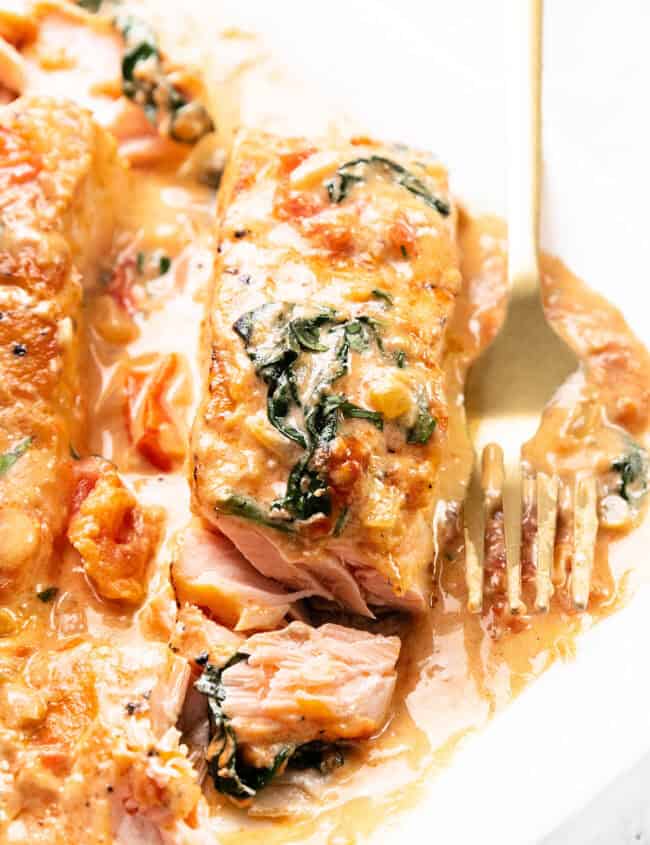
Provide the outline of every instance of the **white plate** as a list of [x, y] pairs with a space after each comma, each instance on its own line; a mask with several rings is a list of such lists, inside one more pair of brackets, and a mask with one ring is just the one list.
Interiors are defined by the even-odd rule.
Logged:
[[[495, 0], [330, 0], [317, 4], [292, 0], [250, 0], [243, 4], [225, 0], [251, 28], [261, 32], [305, 85], [313, 86], [313, 97], [336, 101], [376, 135], [434, 149], [451, 168], [453, 189], [475, 207], [500, 213], [504, 204], [504, 83], [502, 17], [505, 5]], [[599, 625], [581, 640], [576, 661], [555, 666], [480, 734], [467, 743], [446, 772], [430, 784], [428, 798], [410, 815], [384, 821], [373, 843], [427, 842], [520, 845], [536, 843], [650, 748], [650, 689], [647, 648], [650, 637], [650, 590], [643, 588], [628, 608]], [[544, 182], [543, 247], [561, 256], [571, 268], [621, 307], [635, 331], [650, 344], [648, 200], [650, 188], [647, 82], [650, 77], [650, 54], [646, 46], [650, 15], [647, 0], [618, 3], [593, 0], [547, 0], [545, 29]]]

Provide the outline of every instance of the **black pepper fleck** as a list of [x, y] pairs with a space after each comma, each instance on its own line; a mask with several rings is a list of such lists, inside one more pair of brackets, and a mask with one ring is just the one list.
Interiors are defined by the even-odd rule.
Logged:
[[241, 274], [239, 277], [239, 281], [243, 284], [245, 285], [249, 285], [251, 281], [251, 276], [248, 274]]
[[208, 663], [209, 656], [207, 651], [202, 651], [195, 659], [196, 664], [200, 666], [204, 666]]
[[236, 239], [240, 239], [245, 237], [248, 233], [248, 230], [244, 229], [239, 229], [234, 231], [234, 236]]
[[27, 353], [27, 347], [23, 344], [19, 343], [13, 345], [12, 349], [12, 353], [18, 357], [24, 357]]

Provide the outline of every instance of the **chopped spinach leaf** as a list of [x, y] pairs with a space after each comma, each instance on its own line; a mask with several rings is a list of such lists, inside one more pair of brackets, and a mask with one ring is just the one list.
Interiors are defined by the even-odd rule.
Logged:
[[[349, 319], [340, 318], [332, 308], [322, 308], [312, 315], [296, 315], [297, 305], [269, 303], [244, 314], [234, 323], [233, 328], [243, 342], [258, 376], [267, 386], [267, 415], [270, 423], [285, 437], [300, 446], [306, 453], [294, 465], [289, 475], [285, 495], [272, 503], [272, 510], [286, 511], [293, 519], [305, 520], [317, 514], [330, 515], [331, 506], [322, 458], [324, 451], [337, 434], [341, 419], [366, 419], [381, 430], [384, 424], [382, 415], [354, 404], [345, 397], [329, 393], [331, 386], [348, 372], [350, 353], [367, 351], [373, 341], [381, 350], [381, 323], [365, 315]], [[309, 356], [317, 369], [317, 376], [307, 395], [301, 399], [300, 391], [301, 365], [308, 362], [303, 356]]]
[[648, 477], [649, 465], [647, 453], [640, 445], [630, 439], [630, 447], [627, 452], [612, 463], [612, 470], [619, 474], [620, 478], [619, 487], [619, 495], [628, 502], [638, 501], [646, 494], [648, 487]]
[[155, 34], [146, 22], [132, 15], [120, 16], [115, 19], [115, 26], [121, 33], [125, 42], [125, 49], [122, 56], [122, 65], [123, 93], [131, 99], [135, 99], [139, 93], [145, 94], [134, 78], [134, 72], [138, 63], [154, 57], [159, 61], [160, 55]]
[[392, 160], [381, 156], [372, 155], [368, 157], [363, 157], [347, 162], [338, 168], [334, 176], [325, 183], [330, 201], [337, 204], [347, 198], [351, 189], [357, 184], [365, 181], [369, 169], [385, 174], [428, 205], [436, 210], [443, 216], [448, 216], [450, 212], [450, 206], [448, 202], [430, 191], [426, 185], [403, 166]]
[[231, 495], [230, 497], [217, 503], [216, 508], [219, 512], [228, 515], [236, 516], [285, 533], [290, 533], [294, 530], [288, 522], [274, 518], [268, 513], [257, 503], [253, 500], [243, 496], [237, 495]]
[[14, 465], [19, 459], [30, 447], [34, 439], [31, 436], [26, 438], [15, 446], [14, 448], [0, 455], [0, 476], [6, 474]]
[[408, 443], [424, 445], [429, 441], [435, 429], [437, 420], [430, 414], [425, 398], [421, 397], [418, 403], [418, 411], [415, 423], [407, 432], [406, 439]]
[[349, 507], [344, 507], [340, 512], [337, 518], [334, 529], [333, 534], [334, 537], [338, 537], [342, 534], [348, 519], [349, 511]]
[[[344, 396], [333, 394], [324, 396], [320, 403], [321, 412], [324, 418], [328, 418], [339, 410], [344, 417], [368, 420], [380, 430], [383, 430], [383, 415], [378, 412], [368, 410], [348, 401]], [[327, 439], [334, 439], [331, 436]]]
[[147, 119], [161, 131], [166, 133], [176, 141], [193, 144], [215, 127], [207, 111], [200, 103], [188, 101], [166, 74], [162, 57], [155, 34], [146, 22], [132, 15], [122, 15], [114, 18], [114, 25], [124, 38], [125, 46], [121, 65], [123, 94], [141, 107]]
[[394, 301], [392, 295], [387, 292], [377, 288], [372, 290], [372, 294], [375, 298], [383, 300], [388, 306], [393, 307]]
[[329, 313], [319, 314], [312, 318], [301, 318], [293, 320], [289, 323], [289, 331], [297, 344], [304, 350], [310, 352], [325, 352], [329, 348], [320, 342], [320, 327], [332, 319]]
[[218, 667], [208, 663], [194, 685], [195, 689], [208, 698], [208, 708], [211, 730], [211, 738], [206, 754], [208, 769], [218, 791], [240, 799], [247, 799], [255, 796], [255, 791], [241, 780], [237, 771], [237, 741], [229, 720], [222, 710], [226, 695], [226, 691], [222, 681], [224, 671], [237, 663], [248, 659], [248, 655], [237, 652], [224, 666]]
[[305, 436], [296, 427], [286, 424], [285, 419], [291, 408], [292, 402], [297, 402], [295, 382], [295, 376], [292, 370], [285, 370], [278, 378], [269, 383], [269, 389], [267, 395], [267, 416], [272, 425], [282, 434], [289, 439], [295, 442], [303, 448], [307, 448], [307, 442]]
[[326, 481], [317, 470], [310, 467], [311, 454], [307, 454], [296, 463], [289, 474], [286, 490], [284, 497], [273, 502], [272, 509], [286, 510], [296, 519], [305, 520], [318, 514], [330, 515], [331, 509], [331, 502]]
[[40, 601], [44, 603], [48, 603], [54, 599], [59, 592], [58, 587], [54, 586], [50, 586], [36, 593], [37, 597]]
[[344, 756], [341, 748], [335, 745], [316, 740], [297, 747], [291, 759], [291, 764], [294, 768], [303, 769], [312, 768], [324, 775], [344, 765]]

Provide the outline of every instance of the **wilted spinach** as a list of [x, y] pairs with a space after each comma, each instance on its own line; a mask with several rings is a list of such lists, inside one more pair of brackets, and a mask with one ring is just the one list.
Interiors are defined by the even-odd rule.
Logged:
[[120, 15], [115, 18], [114, 25], [123, 36], [125, 44], [121, 65], [123, 94], [141, 107], [149, 121], [160, 129], [165, 113], [169, 117], [168, 132], [171, 138], [182, 143], [194, 143], [214, 129], [214, 125], [206, 109], [199, 103], [189, 101], [170, 80], [165, 72], [161, 53], [155, 33], [146, 22], [133, 15]]
[[630, 438], [630, 445], [628, 451], [612, 463], [612, 470], [620, 475], [619, 488], [619, 495], [628, 502], [638, 501], [646, 494], [648, 487], [648, 456], [645, 450]]
[[26, 438], [19, 443], [12, 449], [0, 455], [0, 477], [10, 470], [18, 460], [30, 447], [34, 439], [31, 436]]
[[347, 198], [351, 189], [356, 185], [366, 180], [368, 169], [383, 173], [431, 207], [438, 211], [443, 216], [448, 216], [450, 212], [450, 206], [448, 202], [435, 194], [419, 179], [404, 167], [396, 162], [382, 156], [372, 155], [368, 157], [362, 157], [349, 161], [338, 168], [334, 176], [325, 183], [330, 201], [337, 204]]
[[[330, 515], [331, 501], [321, 457], [328, 444], [335, 438], [342, 418], [365, 419], [381, 430], [383, 426], [383, 415], [354, 404], [345, 397], [330, 392], [331, 386], [348, 372], [350, 352], [365, 352], [373, 342], [382, 350], [380, 323], [365, 315], [347, 319], [339, 317], [333, 309], [323, 308], [310, 315], [295, 315], [298, 306], [269, 303], [240, 317], [232, 327], [242, 340], [259, 376], [267, 386], [267, 415], [270, 423], [285, 437], [300, 446], [306, 453], [294, 465], [289, 475], [285, 495], [272, 504], [270, 509], [287, 513], [291, 519], [305, 520], [317, 514]], [[300, 398], [299, 369], [306, 357], [322, 356], [316, 363], [320, 368], [317, 382], [305, 397]], [[276, 527], [280, 524], [270, 516], [261, 517], [257, 514], [254, 521]]]

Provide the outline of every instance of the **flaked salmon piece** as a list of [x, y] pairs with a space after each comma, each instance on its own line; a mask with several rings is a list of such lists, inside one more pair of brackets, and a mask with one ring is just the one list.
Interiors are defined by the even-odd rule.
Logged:
[[384, 726], [396, 681], [396, 664], [400, 649], [400, 640], [327, 623], [316, 629], [301, 622], [294, 622], [281, 630], [255, 634], [242, 643], [228, 662], [219, 666], [208, 663], [194, 688], [208, 697], [212, 735], [206, 756], [210, 773], [219, 790], [238, 800], [248, 801], [293, 759], [307, 765], [328, 752], [328, 745], [369, 738]]
[[329, 145], [247, 131], [239, 134], [222, 181], [218, 209], [219, 245], [206, 329], [205, 388], [193, 431], [193, 505], [196, 513], [226, 534], [260, 572], [295, 589], [308, 590], [367, 616], [379, 605], [422, 611], [427, 605], [439, 467], [445, 457], [447, 416], [441, 360], [446, 327], [460, 283], [455, 210], [449, 198], [445, 168], [424, 153], [377, 144], [368, 139]]
[[398, 637], [386, 637], [331, 624], [313, 628], [300, 622], [293, 622], [283, 630], [253, 635], [239, 649], [249, 657], [225, 670], [222, 679], [225, 691], [224, 711], [242, 746], [290, 742], [298, 745], [317, 739], [328, 742], [369, 737], [383, 726], [396, 682], [395, 664], [399, 655], [400, 643]]
[[283, 621], [289, 612], [292, 603], [313, 594], [309, 589], [298, 592], [289, 593], [279, 584], [263, 576], [253, 567], [223, 533], [205, 530], [198, 524], [192, 524], [180, 539], [172, 567], [172, 579], [178, 599], [207, 609], [215, 620], [237, 631], [274, 629]]
[[332, 554], [321, 554], [316, 558], [303, 559], [301, 555], [292, 555], [277, 544], [273, 536], [232, 517], [222, 517], [218, 522], [220, 530], [244, 557], [255, 565], [258, 571], [268, 578], [297, 587], [306, 595], [314, 595], [333, 601], [337, 601], [361, 615], [372, 616], [355, 576], [340, 558]]
[[[175, 726], [187, 691], [190, 674], [189, 662], [171, 652], [166, 644], [141, 641], [128, 646], [99, 641], [62, 650], [37, 653], [32, 657], [29, 675], [0, 701], [0, 724], [10, 752], [5, 758], [5, 774], [11, 779], [14, 804], [6, 830], [9, 841], [58, 843], [136, 841], [123, 838], [125, 830], [146, 831], [152, 841], [181, 845], [210, 840], [194, 838], [208, 829], [205, 804], [195, 772]], [[46, 819], [48, 836], [38, 839]], [[20, 741], [27, 731], [31, 742]]]
[[96, 120], [119, 140], [121, 153], [134, 165], [148, 165], [163, 159], [180, 159], [186, 155], [189, 146], [213, 130], [213, 124], [202, 102], [203, 90], [200, 78], [187, 69], [172, 64], [161, 50], [155, 34], [145, 22], [129, 15], [98, 16], [63, 0], [26, 0], [19, 15], [0, 12], [0, 82], [5, 89], [20, 94], [43, 94], [70, 99], [91, 110]]
[[82, 284], [94, 282], [95, 260], [110, 247], [113, 227], [114, 192], [120, 191], [122, 176], [113, 139], [93, 122], [89, 114], [72, 104], [39, 98], [24, 98], [4, 108], [0, 116], [0, 221], [2, 225], [0, 252], [0, 504], [0, 588], [15, 584], [23, 574], [49, 559], [53, 543], [65, 526], [71, 492], [71, 452], [82, 440], [84, 409], [79, 370]]

